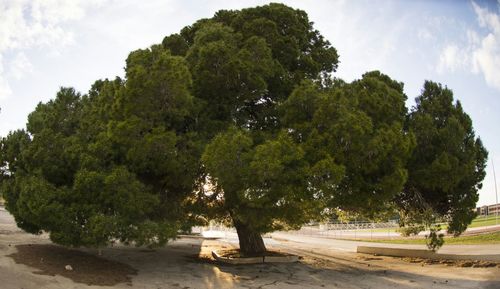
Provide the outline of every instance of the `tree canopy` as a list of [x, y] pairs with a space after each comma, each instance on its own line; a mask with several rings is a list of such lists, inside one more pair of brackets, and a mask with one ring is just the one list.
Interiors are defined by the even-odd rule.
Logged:
[[39, 104], [29, 116], [26, 129], [14, 131], [2, 139], [0, 150], [0, 189], [7, 201], [7, 207], [20, 227], [31, 233], [49, 232], [52, 240], [63, 245], [99, 247], [117, 241], [149, 246], [162, 245], [181, 231], [213, 219], [233, 224], [238, 232], [242, 252], [249, 255], [262, 253], [266, 250], [260, 234], [277, 230], [298, 228], [309, 221], [326, 219], [339, 210], [373, 218], [382, 212], [401, 212], [403, 227], [419, 222], [430, 212], [434, 219], [443, 218], [450, 223], [448, 230], [456, 234], [463, 232], [474, 216], [472, 212], [484, 174], [487, 153], [474, 133], [470, 119], [448, 89], [427, 81], [415, 107], [408, 111], [402, 83], [378, 71], [367, 72], [360, 79], [349, 83], [333, 77], [339, 62], [337, 51], [313, 26], [305, 12], [278, 3], [240, 10], [221, 10], [209, 19], [202, 19], [163, 39], [162, 43], [131, 52], [126, 61], [125, 78], [97, 80], [84, 96], [70, 88], [61, 88], [54, 100]]

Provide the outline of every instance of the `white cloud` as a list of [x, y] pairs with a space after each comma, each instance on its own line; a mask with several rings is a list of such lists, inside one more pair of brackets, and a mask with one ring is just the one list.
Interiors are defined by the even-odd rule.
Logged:
[[473, 49], [479, 45], [481, 40], [479, 34], [475, 31], [471, 29], [468, 29], [466, 35], [467, 33], [467, 38], [469, 45], [469, 49]]
[[477, 17], [480, 26], [484, 28], [488, 31], [487, 35], [482, 38], [478, 46], [473, 50], [472, 57], [472, 67], [474, 72], [481, 72], [484, 76], [487, 83], [492, 86], [500, 90], [500, 15], [481, 7], [474, 2], [472, 2], [473, 7]]
[[80, 19], [84, 16], [85, 13], [83, 8], [78, 1], [45, 0], [36, 0], [32, 2], [31, 11], [31, 17], [37, 22], [51, 24], [56, 24], [60, 22], [69, 20]]
[[482, 29], [476, 31], [469, 28], [465, 29], [465, 36], [462, 42], [453, 43], [445, 46], [441, 50], [436, 68], [438, 73], [464, 71], [469, 71], [476, 74], [481, 74], [484, 76], [486, 83], [490, 86], [500, 90], [500, 15], [480, 6], [474, 2], [471, 2], [475, 14], [477, 18], [477, 22]]
[[454, 72], [463, 68], [466, 67], [469, 61], [469, 58], [466, 51], [460, 49], [456, 44], [450, 44], [443, 48], [439, 58], [439, 62], [437, 68], [438, 73], [442, 73], [448, 70]]
[[[31, 70], [31, 65], [23, 50], [37, 47], [41, 47], [51, 52], [72, 43], [74, 38], [72, 32], [64, 29], [64, 23], [68, 21], [80, 19], [85, 16], [85, 11], [92, 7], [102, 4], [105, 0], [91, 0], [89, 1], [81, 0], [1, 0], [0, 6], [0, 98], [4, 98], [11, 94], [8, 81], [8, 77], [5, 73], [7, 69], [13, 77], [18, 78], [25, 72]], [[16, 55], [14, 59], [3, 59], [7, 52], [12, 52], [8, 55]], [[5, 61], [11, 66], [7, 67]]]
[[487, 27], [492, 29], [495, 33], [495, 34], [499, 34], [500, 32], [500, 18], [498, 14], [491, 12], [486, 8], [483, 8], [478, 5], [475, 2], [471, 2], [479, 22], [480, 27]]
[[10, 75], [17, 79], [21, 79], [26, 73], [29, 73], [33, 71], [33, 67], [31, 63], [24, 53], [23, 52], [19, 52], [11, 62], [9, 66], [10, 71], [9, 72]]
[[424, 41], [430, 40], [434, 38], [434, 37], [430, 31], [426, 28], [419, 28], [417, 34], [418, 39]]
[[60, 23], [68, 19], [65, 17], [58, 20], [37, 15], [43, 12], [49, 15], [59, 15], [56, 11], [60, 11], [61, 5], [52, 4], [53, 6], [46, 6], [43, 8], [37, 6], [40, 1], [29, 2], [25, 1], [8, 1], [0, 3], [0, 13], [2, 16], [0, 19], [0, 53], [10, 49], [22, 49], [34, 46], [50, 45], [56, 43], [68, 43], [68, 40], [72, 38], [71, 33], [63, 30]]
[[11, 89], [7, 81], [3, 76], [3, 69], [2, 60], [2, 56], [0, 53], [0, 99], [10, 96], [12, 93]]

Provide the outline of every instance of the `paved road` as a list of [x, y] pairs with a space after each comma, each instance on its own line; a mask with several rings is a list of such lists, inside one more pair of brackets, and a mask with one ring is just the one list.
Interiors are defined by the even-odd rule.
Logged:
[[[312, 236], [308, 236], [284, 233], [271, 233], [270, 237], [264, 238], [266, 246], [277, 246], [292, 242], [301, 244], [306, 247], [311, 248], [316, 248], [324, 250], [328, 250], [350, 252], [356, 252], [358, 246], [386, 247], [395, 248], [422, 249], [427, 249], [426, 245], [398, 244], [355, 241], [327, 238], [320, 238]], [[500, 244], [476, 245], [445, 245], [439, 250], [439, 253], [444, 254], [471, 255], [500, 255]], [[232, 244], [238, 244], [238, 238], [236, 234], [231, 232], [222, 232], [216, 235], [222, 237], [219, 239]]]
[[[326, 249], [339, 250], [351, 252], [356, 252], [357, 246], [387, 247], [396, 248], [427, 249], [425, 245], [399, 244], [379, 243], [369, 242], [353, 241], [325, 238], [321, 238], [283, 233], [273, 233], [272, 236], [274, 241], [281, 240], [287, 240], [299, 243], [308, 244], [313, 244], [319, 247]], [[500, 244], [476, 245], [445, 245], [439, 250], [439, 253], [446, 254], [469, 255], [495, 255], [500, 254]]]

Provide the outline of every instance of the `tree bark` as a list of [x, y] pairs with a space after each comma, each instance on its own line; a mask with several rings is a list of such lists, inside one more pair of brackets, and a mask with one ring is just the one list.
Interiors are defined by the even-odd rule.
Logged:
[[262, 256], [266, 253], [266, 248], [263, 240], [261, 234], [257, 232], [247, 225], [237, 220], [232, 219], [237, 232], [239, 240], [240, 249], [240, 253], [245, 256]]

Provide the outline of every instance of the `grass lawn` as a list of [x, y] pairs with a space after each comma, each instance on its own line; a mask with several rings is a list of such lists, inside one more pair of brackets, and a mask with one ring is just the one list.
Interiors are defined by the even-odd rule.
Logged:
[[[473, 228], [487, 226], [492, 226], [497, 224], [496, 217], [494, 216], [490, 216], [488, 217], [478, 217], [474, 219], [468, 227], [469, 228]], [[364, 229], [360, 229], [359, 231], [383, 232], [397, 232], [397, 227], [393, 228], [386, 228]], [[440, 225], [443, 230], [446, 230], [448, 224], [444, 223]], [[500, 224], [500, 216], [499, 214], [498, 221], [499, 226]]]
[[[468, 227], [469, 228], [483, 227], [486, 226], [500, 225], [500, 214], [498, 217], [498, 222], [497, 224], [496, 216], [480, 217], [475, 218]], [[441, 227], [444, 230], [448, 229], [447, 228], [447, 224], [442, 224]]]
[[356, 231], [369, 232], [396, 232], [396, 231], [398, 227], [395, 227], [391, 228], [382, 228], [366, 229], [360, 229]]
[[[500, 244], [500, 232], [494, 232], [485, 234], [470, 236], [449, 237], [445, 237], [445, 244], [467, 245], [472, 244]], [[399, 239], [356, 239], [362, 241], [384, 243], [407, 244], [425, 244], [425, 239], [421, 238], [403, 238]]]
[[[471, 224], [467, 227], [472, 228], [476, 227], [489, 226], [496, 225], [496, 217], [494, 216], [490, 216], [488, 217], [479, 217], [473, 220]], [[499, 214], [498, 224], [500, 224], [500, 216]]]

